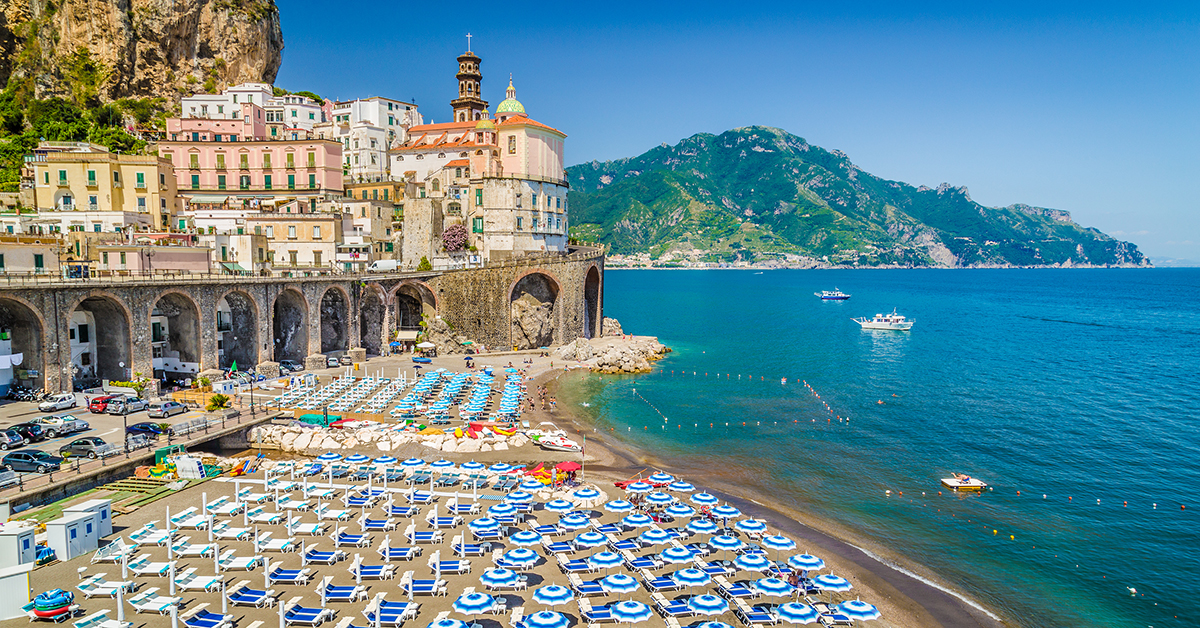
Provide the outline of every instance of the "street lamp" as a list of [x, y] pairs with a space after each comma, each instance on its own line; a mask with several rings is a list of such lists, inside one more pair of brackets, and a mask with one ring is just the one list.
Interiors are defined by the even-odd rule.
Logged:
[[148, 274], [152, 275], [152, 257], [157, 253], [150, 247], [142, 247], [142, 253], [146, 254], [147, 260], [147, 266]]

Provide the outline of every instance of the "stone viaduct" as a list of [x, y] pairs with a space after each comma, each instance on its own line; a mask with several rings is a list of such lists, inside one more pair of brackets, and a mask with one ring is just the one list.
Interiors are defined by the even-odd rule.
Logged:
[[[599, 335], [603, 313], [604, 251], [578, 246], [566, 254], [524, 257], [473, 269], [408, 273], [375, 273], [297, 278], [216, 275], [113, 279], [55, 280], [24, 284], [0, 284], [0, 333], [8, 332], [13, 354], [23, 353], [21, 368], [30, 376], [19, 383], [55, 391], [70, 390], [77, 369], [72, 360], [71, 318], [78, 309], [91, 314], [95, 377], [123, 381], [138, 372], [150, 378], [154, 364], [151, 317], [166, 316], [169, 347], [180, 361], [198, 364], [198, 373], [229, 366], [235, 359], [240, 369], [259, 364], [267, 372], [282, 359], [306, 362], [309, 368], [323, 363], [325, 353], [382, 354], [397, 330], [418, 330], [422, 317], [431, 321], [440, 316], [456, 336], [466, 337], [493, 350], [531, 348]], [[228, 309], [228, 320], [218, 322], [217, 309]]]

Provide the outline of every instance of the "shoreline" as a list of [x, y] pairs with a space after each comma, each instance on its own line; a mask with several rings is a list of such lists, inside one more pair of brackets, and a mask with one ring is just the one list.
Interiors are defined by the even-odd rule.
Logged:
[[[879, 607], [884, 617], [897, 626], [931, 626], [996, 628], [1015, 625], [940, 579], [938, 575], [888, 548], [862, 538], [852, 530], [807, 514], [800, 509], [706, 476], [702, 471], [688, 471], [686, 478], [737, 507], [745, 513], [768, 521], [770, 526], [790, 536], [802, 546], [806, 543], [815, 546], [830, 568], [855, 584], [855, 591], [863, 590], [868, 601]], [[680, 475], [679, 470], [650, 452], [641, 452], [601, 435], [578, 413], [567, 410], [565, 404], [552, 413], [536, 409], [529, 422], [548, 420], [567, 430], [568, 425], [587, 439], [585, 476], [588, 482], [603, 485], [626, 479], [648, 469]], [[561, 375], [571, 373], [563, 367], [551, 367], [528, 373], [529, 388], [546, 385], [550, 396], [557, 396]]]

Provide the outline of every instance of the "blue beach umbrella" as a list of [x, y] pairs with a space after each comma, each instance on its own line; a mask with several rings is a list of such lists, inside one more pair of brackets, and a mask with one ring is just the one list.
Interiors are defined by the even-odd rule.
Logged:
[[499, 474], [507, 473], [513, 469], [512, 465], [504, 463], [498, 463], [488, 467], [488, 471], [492, 473]]
[[605, 510], [617, 514], [630, 512], [634, 509], [634, 505], [628, 501], [619, 499], [617, 500], [611, 500], [604, 505]]
[[694, 613], [700, 615], [712, 616], [719, 615], [726, 613], [729, 609], [728, 603], [722, 598], [709, 594], [695, 595], [688, 599], [687, 604], [688, 609]]
[[713, 506], [719, 503], [719, 499], [708, 493], [698, 493], [693, 495], [690, 499], [693, 503], [699, 506]]
[[658, 545], [668, 543], [674, 538], [671, 534], [661, 529], [653, 528], [641, 534], [638, 538], [641, 542], [652, 545]]
[[718, 531], [718, 526], [709, 520], [701, 519], [690, 521], [686, 526], [689, 531], [699, 534], [713, 534]]
[[781, 535], [769, 535], [763, 537], [761, 541], [764, 548], [773, 549], [777, 551], [788, 551], [796, 548], [796, 543], [789, 538]]
[[561, 499], [556, 499], [544, 504], [544, 509], [551, 512], [562, 513], [570, 512], [576, 506], [571, 502]]
[[460, 620], [449, 618], [437, 620], [428, 624], [426, 628], [468, 628], [468, 624]]
[[366, 462], [370, 461], [370, 457], [360, 454], [356, 454], [346, 457], [345, 462], [349, 464], [362, 464]]
[[714, 621], [710, 621], [706, 622], [703, 622], [695, 625], [693, 628], [732, 628], [734, 627], [724, 622]]
[[673, 503], [676, 499], [674, 497], [666, 493], [658, 492], [648, 494], [645, 498], [645, 501], [651, 505], [662, 506]]
[[649, 493], [655, 491], [654, 486], [646, 482], [639, 481], [628, 484], [625, 488], [626, 492], [637, 494]]
[[666, 487], [668, 491], [679, 492], [691, 492], [695, 490], [695, 486], [689, 482], [677, 481], [671, 483]]
[[661, 484], [670, 483], [676, 479], [670, 474], [659, 472], [652, 475], [647, 478], [648, 481], [655, 484]]
[[489, 506], [487, 513], [492, 516], [508, 516], [514, 514], [517, 510], [516, 506], [515, 506], [510, 503], [505, 503], [503, 502]]
[[579, 534], [575, 537], [574, 542], [577, 547], [590, 548], [602, 546], [607, 544], [609, 539], [606, 535], [598, 532], [591, 531]]
[[737, 568], [748, 571], [763, 571], [769, 568], [772, 563], [758, 554], [747, 553], [738, 556], [734, 563]]
[[568, 628], [570, 625], [570, 621], [564, 614], [554, 611], [544, 610], [524, 617], [522, 622], [526, 628]]
[[695, 515], [695, 510], [687, 505], [680, 503], [675, 503], [665, 509], [664, 512], [674, 518], [687, 518]]
[[793, 568], [804, 572], [820, 570], [825, 567], [824, 561], [818, 557], [806, 554], [792, 556], [787, 560], [787, 564]]
[[621, 520], [622, 524], [633, 528], [650, 526], [654, 523], [653, 519], [647, 515], [640, 513], [637, 513], [628, 515]]
[[653, 614], [650, 607], [643, 603], [636, 601], [628, 600], [619, 602], [610, 606], [610, 614], [615, 622], [628, 624], [639, 623], [649, 620]]
[[538, 553], [525, 547], [519, 547], [503, 553], [503, 558], [506, 562], [519, 567], [529, 567], [537, 563], [540, 557]]
[[765, 532], [767, 528], [766, 524], [761, 521], [753, 519], [744, 519], [735, 523], [734, 527], [741, 532], [749, 534], [759, 534]]
[[474, 472], [482, 471], [486, 468], [483, 464], [473, 460], [466, 463], [463, 463], [460, 467], [463, 471]]
[[341, 455], [331, 452], [326, 452], [317, 457], [316, 460], [324, 463], [335, 462], [342, 459]]
[[737, 550], [743, 547], [744, 543], [740, 539], [727, 535], [719, 535], [712, 537], [709, 541], [709, 545], [716, 549], [724, 551], [730, 551]]
[[495, 599], [490, 595], [479, 592], [475, 592], [461, 595], [453, 602], [453, 609], [458, 612], [468, 616], [487, 612], [493, 609], [496, 603]]
[[571, 602], [574, 598], [573, 592], [569, 589], [560, 585], [552, 584], [540, 588], [534, 591], [533, 596], [533, 600], [538, 603], [548, 606], [554, 606]]
[[492, 530], [496, 529], [500, 527], [500, 523], [496, 520], [489, 517], [481, 517], [468, 522], [468, 526], [470, 530], [480, 532]]
[[537, 491], [546, 489], [548, 487], [540, 481], [529, 479], [520, 483], [517, 488], [523, 491]]
[[639, 587], [637, 580], [626, 574], [619, 573], [609, 575], [599, 580], [600, 587], [607, 593], [630, 593], [637, 590]]
[[835, 607], [853, 620], [858, 621], [866, 621], [880, 618], [880, 613], [875, 606], [860, 600], [852, 600], [842, 602]]
[[568, 530], [577, 530], [589, 527], [590, 523], [590, 519], [581, 515], [570, 515], [560, 518], [558, 525], [562, 528]]
[[672, 564], [686, 564], [692, 562], [695, 555], [693, 551], [685, 547], [669, 547], [659, 554], [665, 563]]
[[813, 607], [806, 604], [795, 602], [788, 602], [778, 606], [776, 610], [779, 619], [790, 624], [807, 624], [816, 623], [820, 620], [820, 615]]
[[527, 503], [532, 501], [535, 496], [528, 492], [522, 490], [518, 490], [507, 494], [504, 498], [506, 502], [517, 503]]
[[598, 490], [591, 488], [585, 488], [575, 491], [571, 496], [577, 500], [586, 501], [593, 500], [598, 498], [602, 495]]
[[844, 592], [852, 589], [852, 585], [845, 579], [832, 574], [823, 574], [813, 578], [813, 584], [820, 590], [830, 592], [832, 600], [832, 593], [837, 592]]
[[511, 367], [509, 367], [504, 369], [505, 374], [506, 373], [513, 374], [518, 372], [518, 369]]
[[455, 467], [454, 463], [448, 460], [440, 459], [430, 464], [430, 468], [441, 471], [442, 470], [450, 469]]
[[395, 457], [389, 456], [381, 456], [374, 459], [373, 462], [380, 465], [392, 465], [397, 463], [398, 461]]
[[607, 570], [623, 564], [624, 560], [619, 554], [609, 551], [603, 551], [592, 554], [585, 560], [590, 566], [599, 569], [603, 569]]
[[509, 540], [512, 543], [519, 546], [534, 545], [540, 544], [543, 538], [541, 534], [532, 530], [521, 530], [510, 535]]
[[741, 511], [735, 507], [725, 504], [713, 508], [711, 512], [716, 517], [727, 519], [735, 518], [741, 516]]
[[486, 587], [506, 587], [511, 586], [518, 581], [518, 575], [511, 570], [499, 568], [492, 568], [483, 572], [480, 578], [480, 582]]
[[795, 588], [788, 583], [778, 578], [772, 577], [761, 578], [751, 583], [752, 588], [762, 595], [777, 597], [784, 597], [789, 596], [794, 592]]
[[400, 465], [406, 468], [415, 468], [420, 467], [425, 465], [425, 461], [423, 459], [414, 457], [404, 460]]
[[696, 586], [707, 586], [711, 581], [711, 576], [703, 571], [695, 568], [687, 568], [676, 571], [671, 577], [676, 583], [689, 588]]

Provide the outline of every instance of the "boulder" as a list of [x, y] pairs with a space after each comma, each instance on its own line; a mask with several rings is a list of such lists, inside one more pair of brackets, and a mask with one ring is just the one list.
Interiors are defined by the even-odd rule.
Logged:
[[458, 450], [458, 443], [454, 440], [446, 440], [441, 446], [441, 451], [448, 453], [456, 453]]
[[376, 443], [376, 447], [379, 451], [383, 452], [387, 452], [392, 449], [391, 442], [386, 439], [381, 439]]
[[481, 444], [479, 440], [466, 438], [459, 443], [457, 450], [458, 453], [476, 453], [480, 451]]
[[604, 317], [602, 320], [602, 336], [623, 336], [624, 334], [621, 325], [617, 319], [610, 317]]
[[509, 449], [509, 445], [504, 442], [498, 442], [492, 446], [492, 451], [506, 451]]
[[292, 449], [295, 451], [302, 451], [306, 450], [311, 442], [314, 435], [313, 431], [306, 431], [300, 435], [292, 442]]
[[487, 442], [483, 442], [480, 446], [479, 452], [489, 452], [493, 451], [493, 446]]

